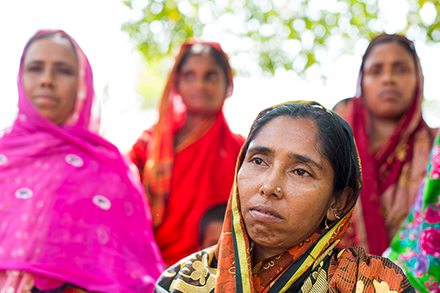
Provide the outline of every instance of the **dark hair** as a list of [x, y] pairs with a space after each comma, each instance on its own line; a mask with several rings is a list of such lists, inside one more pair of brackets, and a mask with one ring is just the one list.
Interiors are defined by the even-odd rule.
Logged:
[[405, 37], [404, 36], [395, 34], [391, 35], [386, 34], [382, 34], [372, 40], [366, 50], [362, 59], [361, 72], [363, 72], [365, 64], [365, 62], [369, 56], [371, 52], [377, 45], [387, 43], [391, 43], [393, 42], [398, 44], [404, 48], [409, 53], [410, 53], [417, 68], [417, 61], [416, 56], [417, 56], [413, 42], [412, 42]]
[[[333, 191], [336, 196], [339, 197], [347, 186], [353, 190], [352, 197], [356, 195], [359, 188], [357, 182], [358, 175], [356, 157], [357, 159], [357, 152], [352, 141], [352, 136], [348, 129], [344, 128], [345, 121], [334, 113], [328, 111], [317, 103], [310, 104], [286, 104], [261, 112], [259, 118], [254, 122], [249, 135], [243, 147], [240, 160], [242, 163], [251, 142], [260, 131], [267, 123], [275, 118], [282, 116], [287, 116], [296, 119], [300, 118], [309, 119], [315, 122], [319, 130], [319, 134], [320, 148], [317, 148], [328, 161], [334, 170]], [[347, 198], [347, 205], [351, 202], [353, 198]], [[346, 127], [350, 128], [347, 123]]]
[[207, 211], [205, 212], [200, 221], [199, 228], [200, 228], [199, 235], [199, 241], [201, 244], [205, 236], [207, 226], [211, 223], [214, 222], [223, 222], [226, 211], [227, 205], [225, 202], [224, 204], [220, 204], [215, 206], [211, 208]]
[[225, 55], [213, 47], [206, 44], [193, 44], [187, 51], [183, 53], [179, 63], [177, 64], [176, 71], [178, 75], [180, 73], [183, 66], [191, 56], [205, 55], [212, 56], [218, 65], [219, 65], [223, 72], [226, 80], [226, 88], [230, 87], [229, 82], [229, 76], [230, 74], [229, 69], [230, 67]]
[[75, 46], [72, 41], [69, 37], [61, 33], [57, 32], [48, 32], [39, 35], [33, 38], [28, 42], [27, 47], [28, 48], [29, 48], [31, 44], [38, 40], [51, 37], [58, 36], [58, 35], [62, 38], [67, 39], [71, 45], [76, 58], [77, 56]]

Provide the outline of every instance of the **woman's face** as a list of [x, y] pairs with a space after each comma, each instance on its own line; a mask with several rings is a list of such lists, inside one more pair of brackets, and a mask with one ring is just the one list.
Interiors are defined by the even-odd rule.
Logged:
[[194, 55], [188, 58], [186, 62], [182, 66], [178, 81], [178, 92], [182, 97], [183, 101], [186, 106], [189, 113], [199, 115], [208, 115], [217, 113], [222, 107], [226, 94], [227, 86], [226, 77], [222, 69], [211, 55], [201, 54], [203, 55]]
[[55, 36], [40, 39], [33, 42], [27, 49], [23, 64], [22, 79], [24, 89], [27, 96], [39, 113], [59, 125], [63, 124], [68, 117], [73, 112], [77, 92], [78, 80], [78, 68], [77, 59], [72, 46], [68, 40], [60, 37]]
[[416, 68], [413, 56], [404, 48], [399, 44], [392, 41], [387, 43], [379, 44], [374, 47], [365, 61], [362, 84], [362, 90], [366, 105], [370, 113], [374, 116], [384, 119], [398, 120], [410, 107], [414, 98], [417, 85], [417, 75]]
[[[268, 122], [255, 137], [250, 144], [243, 163], [238, 174], [238, 188], [241, 206], [241, 210], [249, 237], [255, 242], [254, 251], [266, 251], [264, 258], [275, 256], [300, 243], [319, 229], [326, 215], [331, 220], [335, 220], [331, 207], [334, 203], [333, 190], [334, 171], [327, 159], [321, 153], [321, 144], [316, 123], [309, 119], [280, 116]], [[282, 192], [277, 192], [278, 187]]]

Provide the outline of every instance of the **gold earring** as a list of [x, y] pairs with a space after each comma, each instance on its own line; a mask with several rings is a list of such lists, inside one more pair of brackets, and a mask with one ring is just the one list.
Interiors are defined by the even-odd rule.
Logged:
[[327, 220], [329, 219], [325, 218], [325, 228], [328, 229], [329, 229], [328, 222], [327, 224]]

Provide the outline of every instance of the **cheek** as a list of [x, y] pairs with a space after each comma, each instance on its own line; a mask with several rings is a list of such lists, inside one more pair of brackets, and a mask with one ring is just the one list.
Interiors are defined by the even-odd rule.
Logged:
[[364, 98], [367, 102], [370, 100], [374, 99], [377, 95], [376, 93], [379, 88], [376, 84], [373, 79], [366, 77], [368, 78], [364, 78], [361, 85], [362, 93], [362, 94]]
[[22, 82], [23, 88], [25, 92], [28, 97], [28, 99], [35, 86], [35, 82], [32, 81], [34, 80], [28, 77], [28, 76], [24, 74], [22, 77]]
[[255, 175], [254, 177], [250, 176], [248, 170], [243, 170], [247, 168], [242, 168], [239, 172], [237, 178], [237, 182], [238, 192], [242, 206], [243, 208], [243, 202], [245, 206], [250, 197], [256, 192], [253, 191], [257, 188], [255, 180]]
[[414, 76], [413, 78], [409, 78], [405, 80], [402, 81], [402, 86], [404, 87], [404, 91], [406, 95], [406, 99], [405, 100], [409, 102], [412, 102], [413, 99], [417, 90], [417, 80]]

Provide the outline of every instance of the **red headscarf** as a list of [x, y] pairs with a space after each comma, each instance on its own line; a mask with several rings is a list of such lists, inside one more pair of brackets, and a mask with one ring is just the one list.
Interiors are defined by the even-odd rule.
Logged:
[[[419, 59], [416, 53], [413, 43], [403, 36], [382, 34], [371, 41], [363, 58], [358, 80], [357, 96], [350, 100], [348, 113], [346, 119], [352, 128], [357, 144], [361, 160], [364, 180], [364, 185], [357, 208], [355, 219], [344, 240], [347, 246], [363, 245], [371, 254], [381, 254], [389, 245], [391, 238], [403, 222], [411, 207], [424, 173], [434, 135], [423, 119], [421, 108], [423, 97], [423, 77]], [[373, 152], [370, 148], [370, 138], [368, 134], [370, 116], [362, 95], [362, 83], [364, 66], [369, 53], [376, 44], [390, 42], [405, 42], [411, 48], [416, 65], [417, 85], [412, 104], [400, 120], [393, 133], [382, 146]], [[355, 235], [360, 236], [360, 242], [353, 242]]]
[[[227, 202], [233, 182], [235, 164], [240, 148], [244, 141], [242, 137], [231, 132], [226, 122], [221, 107], [218, 113], [207, 118], [194, 129], [182, 142], [175, 144], [175, 136], [184, 123], [187, 110], [177, 89], [178, 68], [186, 52], [194, 45], [200, 44], [210, 46], [228, 58], [218, 43], [191, 40], [182, 45], [174, 66], [170, 73], [160, 103], [158, 123], [150, 129], [144, 132], [142, 136], [134, 146], [130, 154], [131, 158], [139, 168], [151, 209], [156, 238], [166, 261], [171, 264], [190, 253], [197, 251], [198, 224], [203, 213], [214, 205]], [[226, 78], [228, 87], [225, 98], [232, 93], [233, 84], [231, 68], [227, 62], [227, 74]]]

